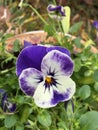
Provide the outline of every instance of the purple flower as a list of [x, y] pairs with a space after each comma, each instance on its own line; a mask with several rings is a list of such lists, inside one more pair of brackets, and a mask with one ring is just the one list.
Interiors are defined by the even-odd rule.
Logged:
[[61, 20], [65, 15], [66, 17], [64, 8], [65, 7], [61, 6], [50, 5], [52, 4], [48, 5], [47, 10], [50, 14], [51, 17], [57, 19]]
[[4, 89], [0, 89], [0, 95], [6, 91]]
[[60, 102], [66, 101], [70, 99], [71, 99], [75, 92], [75, 82], [69, 77], [72, 75], [73, 71], [73, 62], [70, 56], [70, 52], [66, 49], [62, 47], [57, 46], [53, 46], [49, 47], [40, 45], [35, 45], [37, 46], [30, 46], [23, 49], [19, 55], [17, 61], [16, 68], [16, 72], [19, 77], [19, 84], [22, 91], [26, 94], [33, 97], [34, 100], [37, 106], [44, 108], [47, 108], [55, 106]]
[[94, 21], [93, 24], [93, 25], [97, 30], [98, 28], [98, 21]]
[[12, 102], [8, 101], [8, 96], [5, 91], [2, 95], [1, 106], [4, 112], [6, 112], [7, 111], [13, 113], [11, 112], [15, 112], [16, 108], [16, 104], [14, 103], [10, 103]]

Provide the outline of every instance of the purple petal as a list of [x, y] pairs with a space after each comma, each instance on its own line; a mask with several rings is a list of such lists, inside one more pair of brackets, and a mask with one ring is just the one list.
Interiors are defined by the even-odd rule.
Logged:
[[69, 50], [66, 49], [66, 48], [59, 46], [52, 46], [48, 48], [47, 47], [47, 52], [49, 52], [53, 50], [57, 50], [69, 56], [70, 56], [70, 54]]
[[16, 108], [16, 104], [15, 103], [7, 102], [7, 107], [10, 112], [15, 112]]
[[0, 93], [5, 93], [5, 89], [0, 89]]
[[1, 106], [4, 112], [6, 111], [5, 101], [7, 101], [8, 96], [6, 95], [8, 94], [4, 93], [1, 101]]
[[[29, 46], [33, 46], [34, 45], [30, 42], [26, 41], [24, 41], [24, 48]], [[37, 44], [36, 43], [36, 45], [37, 45]]]
[[19, 82], [21, 90], [26, 94], [30, 96], [34, 96], [33, 95], [37, 87], [43, 80], [43, 74], [39, 71], [33, 68], [27, 68], [29, 69], [24, 69], [20, 75], [19, 78]]
[[43, 58], [46, 54], [46, 47], [42, 46], [29, 46], [31, 47], [27, 47], [22, 50], [19, 55], [17, 60], [16, 67], [16, 73], [18, 77], [24, 69], [29, 68], [35, 68], [39, 70], [41, 69], [41, 63]]
[[65, 16], [65, 12], [63, 7], [62, 6], [58, 6], [50, 5], [47, 7], [48, 12], [55, 11], [56, 11], [60, 12], [62, 16]]
[[[16, 67], [16, 73], [18, 77], [21, 73], [23, 69], [30, 68], [30, 67], [35, 68], [39, 70], [41, 69], [40, 66], [41, 66], [41, 62], [43, 58], [46, 54], [52, 50], [57, 50], [66, 54], [69, 56], [70, 56], [70, 52], [65, 48], [58, 46], [47, 47], [43, 46], [39, 46], [33, 45], [35, 46], [31, 45], [33, 46], [29, 46], [23, 49], [19, 55], [17, 60]], [[27, 44], [27, 42], [24, 43]]]
[[65, 75], [69, 77], [72, 75], [73, 71], [73, 62], [71, 58], [67, 55], [61, 52], [56, 50], [54, 50], [50, 51], [47, 55], [46, 54], [42, 61], [41, 68], [42, 72], [46, 75], [50, 75], [48, 74], [53, 73], [56, 75]]
[[93, 25], [97, 30], [98, 28], [98, 21], [94, 21], [93, 24]]

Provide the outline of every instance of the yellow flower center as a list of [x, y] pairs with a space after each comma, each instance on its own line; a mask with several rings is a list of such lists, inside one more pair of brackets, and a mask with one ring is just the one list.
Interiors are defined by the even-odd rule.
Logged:
[[52, 81], [52, 77], [47, 76], [45, 79], [45, 80], [49, 85]]

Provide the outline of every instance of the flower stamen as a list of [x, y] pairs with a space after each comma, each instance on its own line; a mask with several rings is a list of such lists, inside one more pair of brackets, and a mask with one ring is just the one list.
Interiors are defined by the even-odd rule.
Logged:
[[51, 84], [52, 82], [52, 77], [48, 76], [45, 78], [46, 83]]

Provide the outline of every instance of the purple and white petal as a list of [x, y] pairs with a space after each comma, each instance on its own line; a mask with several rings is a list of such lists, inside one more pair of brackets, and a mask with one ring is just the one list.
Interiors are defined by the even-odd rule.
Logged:
[[46, 54], [47, 52], [46, 51], [46, 47], [45, 46], [41, 46], [37, 45], [38, 46], [30, 46], [23, 49], [20, 53], [17, 59], [16, 66], [16, 73], [18, 77], [24, 69], [29, 68], [35, 68], [39, 70], [41, 69], [41, 63], [43, 58]]
[[61, 52], [56, 50], [53, 50], [51, 51], [46, 55], [44, 57], [41, 64], [41, 71], [46, 75], [51, 75], [51, 74], [60, 76], [61, 75], [67, 75], [65, 76], [70, 77], [72, 75], [73, 71], [73, 62], [71, 58], [67, 55]]
[[69, 56], [70, 56], [70, 51], [67, 49], [60, 46], [50, 46], [52, 47], [48, 47], [46, 51], [49, 52], [53, 50], [57, 50]]
[[48, 13], [53, 12], [57, 10], [57, 7], [54, 5], [50, 4], [49, 6], [48, 4], [47, 11], [50, 12]]
[[8, 96], [6, 93], [4, 93], [2, 98], [1, 101], [1, 106], [4, 111], [6, 111], [6, 107], [5, 104], [7, 100]]
[[33, 97], [36, 104], [38, 106], [42, 108], [48, 108], [56, 106], [59, 102], [68, 101], [70, 99], [71, 99], [75, 92], [75, 85], [74, 80], [73, 82], [70, 78], [66, 78], [66, 76], [62, 76], [58, 78], [62, 79], [58, 81], [57, 79], [58, 84], [56, 84], [56, 86], [53, 85], [48, 88], [45, 88], [44, 85], [44, 81], [41, 83], [40, 83], [35, 92]]
[[59, 6], [51, 5], [52, 4], [48, 5], [47, 10], [49, 13], [56, 11], [59, 11], [57, 12], [61, 13], [62, 16], [65, 16], [65, 11], [63, 7], [64, 6]]
[[41, 71], [34, 69], [36, 68], [27, 68], [29, 69], [24, 69], [20, 75], [19, 78], [19, 82], [21, 90], [26, 94], [30, 96], [34, 96], [33, 95], [37, 87], [40, 83], [41, 82], [44, 80], [44, 76], [43, 76], [42, 72], [39, 72]]
[[8, 102], [7, 100], [6, 105], [7, 107], [10, 112], [15, 112], [16, 108], [16, 104], [14, 103]]
[[70, 78], [65, 77], [67, 76], [56, 76], [58, 77], [54, 77], [56, 78], [57, 82], [56, 86], [52, 89], [55, 89], [53, 91], [54, 95], [52, 101], [51, 102], [52, 104], [56, 104], [60, 102], [67, 101], [71, 99], [75, 92], [76, 87], [75, 82]]
[[33, 97], [34, 99], [35, 104], [40, 107], [43, 108], [49, 108], [54, 106], [57, 104], [54, 104], [51, 102], [53, 98], [53, 88], [52, 87], [48, 88], [45, 88], [44, 85], [45, 82], [42, 82], [37, 88], [35, 92]]

